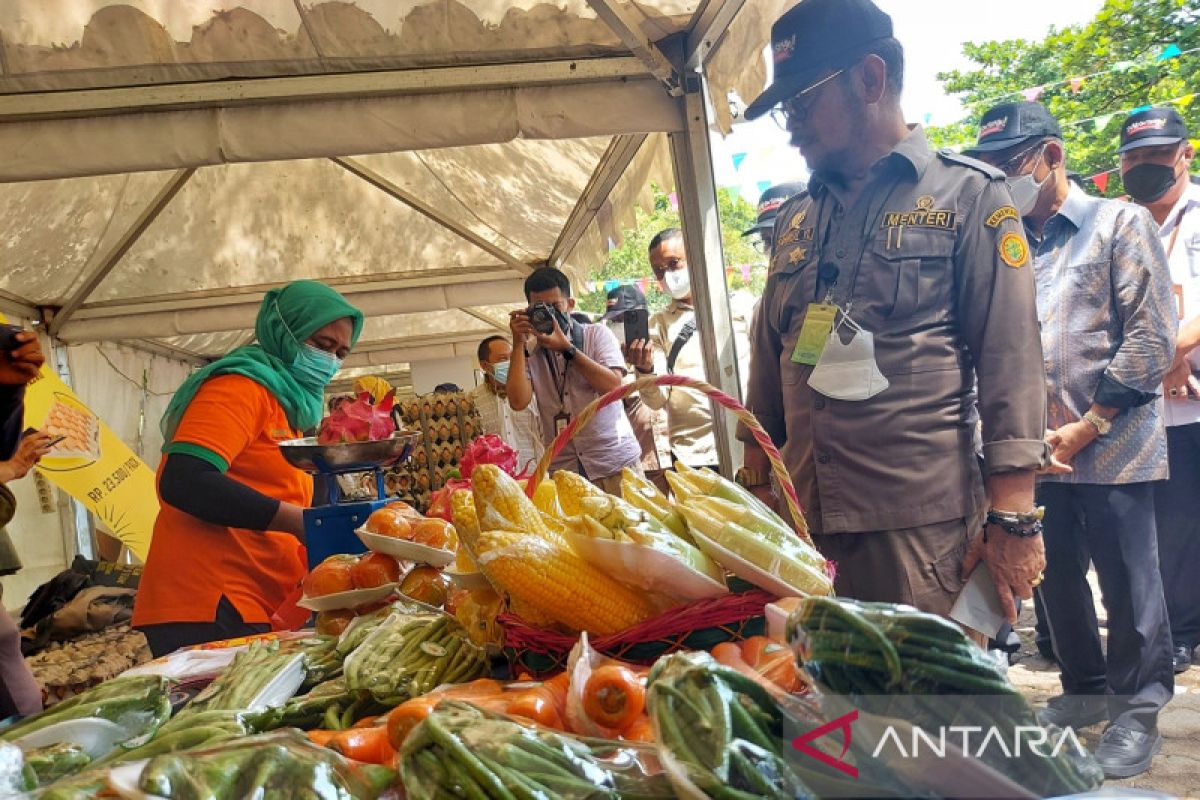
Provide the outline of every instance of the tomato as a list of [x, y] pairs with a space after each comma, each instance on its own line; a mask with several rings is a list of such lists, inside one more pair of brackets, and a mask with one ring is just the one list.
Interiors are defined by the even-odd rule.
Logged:
[[452, 525], [444, 520], [436, 518], [424, 518], [411, 522], [411, 541], [438, 549], [457, 549], [457, 535]]
[[407, 539], [411, 538], [411, 522], [404, 510], [392, 504], [377, 510], [370, 515], [365, 526], [367, 531], [374, 534], [396, 538]]
[[383, 553], [371, 552], [361, 557], [351, 568], [351, 575], [355, 588], [362, 589], [372, 588], [398, 582], [400, 577], [400, 568], [396, 559]]
[[354, 557], [345, 555], [335, 555], [325, 560], [311, 571], [302, 582], [302, 587], [305, 597], [315, 597], [347, 591], [352, 591], [355, 587], [351, 572], [354, 562]]
[[436, 568], [427, 566], [419, 566], [410, 571], [401, 583], [399, 589], [401, 593], [415, 600], [437, 607], [442, 606], [446, 601], [449, 589], [449, 578]]
[[347, 609], [338, 609], [327, 611], [319, 612], [316, 617], [315, 630], [320, 634], [340, 636], [356, 615], [355, 611]]

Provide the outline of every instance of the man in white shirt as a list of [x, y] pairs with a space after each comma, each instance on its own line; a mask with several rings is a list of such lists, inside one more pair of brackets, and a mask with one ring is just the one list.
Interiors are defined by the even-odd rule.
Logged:
[[[703, 357], [692, 300], [692, 293], [682, 231], [672, 227], [657, 234], [649, 244], [649, 260], [654, 276], [663, 290], [672, 297], [671, 304], [651, 317], [649, 326], [650, 341], [633, 341], [626, 349], [629, 361], [639, 374], [678, 374], [705, 381]], [[718, 460], [712, 425], [712, 411], [709, 399], [698, 391], [683, 387], [665, 387], [651, 386], [641, 391], [642, 400], [652, 409], [666, 407], [671, 448], [674, 459], [693, 467], [709, 466], [716, 469]], [[748, 335], [749, 321], [753, 312], [753, 298], [741, 293], [730, 295], [735, 350], [744, 393], [749, 367], [750, 348]]]
[[506, 386], [512, 347], [503, 335], [494, 335], [486, 338], [480, 342], [477, 353], [479, 365], [484, 374], [483, 382], [468, 395], [480, 414], [484, 433], [497, 435], [518, 451], [519, 465], [522, 469], [534, 463], [540, 458], [543, 451], [536, 399], [532, 400], [529, 406], [519, 411], [513, 410], [507, 401]]
[[1132, 114], [1123, 122], [1119, 152], [1122, 181], [1132, 201], [1148, 209], [1159, 226], [1161, 240], [1168, 257], [1179, 322], [1174, 361], [1163, 382], [1168, 443], [1169, 479], [1155, 485], [1155, 506], [1159, 559], [1173, 642], [1173, 666], [1176, 674], [1188, 669], [1200, 637], [1200, 523], [1200, 382], [1194, 374], [1200, 367], [1200, 187], [1189, 180], [1189, 169], [1195, 155], [1184, 120], [1173, 107], [1154, 107]]

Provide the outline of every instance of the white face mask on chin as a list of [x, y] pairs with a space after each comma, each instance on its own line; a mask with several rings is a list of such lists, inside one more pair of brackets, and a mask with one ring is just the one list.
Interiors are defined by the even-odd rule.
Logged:
[[829, 398], [848, 401], [864, 401], [888, 389], [889, 381], [878, 368], [874, 354], [873, 335], [859, 326], [847, 317], [843, 316], [843, 323], [854, 329], [854, 335], [848, 343], [843, 343], [837, 326], [831, 331], [825, 347], [808, 380], [809, 386], [819, 393]]

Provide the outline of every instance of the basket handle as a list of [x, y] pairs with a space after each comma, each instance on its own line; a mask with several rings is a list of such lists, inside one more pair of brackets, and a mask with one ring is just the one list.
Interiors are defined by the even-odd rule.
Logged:
[[778, 450], [755, 417], [739, 401], [706, 382], [676, 374], [658, 376], [646, 376], [618, 387], [594, 400], [569, 422], [545, 451], [529, 478], [526, 491], [531, 498], [538, 484], [547, 476], [552, 461], [579, 430], [589, 423], [600, 409], [619, 401], [648, 386], [682, 386], [699, 391], [729, 411], [746, 426], [769, 459], [772, 472], [782, 490], [797, 533], [809, 546], [814, 546], [792, 481]]

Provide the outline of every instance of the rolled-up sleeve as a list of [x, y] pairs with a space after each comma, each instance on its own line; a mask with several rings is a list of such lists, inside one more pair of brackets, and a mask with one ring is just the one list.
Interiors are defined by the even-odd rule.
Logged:
[[1123, 409], [1144, 405], [1154, 400], [1174, 356], [1177, 321], [1168, 261], [1153, 220], [1147, 210], [1131, 205], [1120, 213], [1112, 242], [1111, 277], [1116, 311], [1121, 323], [1122, 341], [1100, 380], [1094, 398], [1095, 404]]
[[[1019, 220], [994, 213], [1014, 203], [1002, 180], [989, 180], [965, 215], [955, 255], [958, 280], [957, 310], [965, 342], [974, 363], [978, 390], [978, 408], [982, 424], [983, 453], [986, 474], [1035, 469], [1047, 464], [1048, 450], [1043, 440], [1046, 423], [1046, 381], [1035, 299], [1035, 282], [1029, 248]], [[987, 224], [998, 217], [999, 223]]]
[[[763, 296], [752, 315], [749, 331], [749, 343], [750, 353], [745, 405], [754, 415], [776, 445], [782, 447], [787, 438], [784, 411], [780, 366], [782, 339], [778, 330], [773, 326], [770, 311], [770, 305], [779, 276], [769, 276]], [[743, 442], [753, 442], [753, 435], [744, 425], [739, 423], [736, 436]]]

